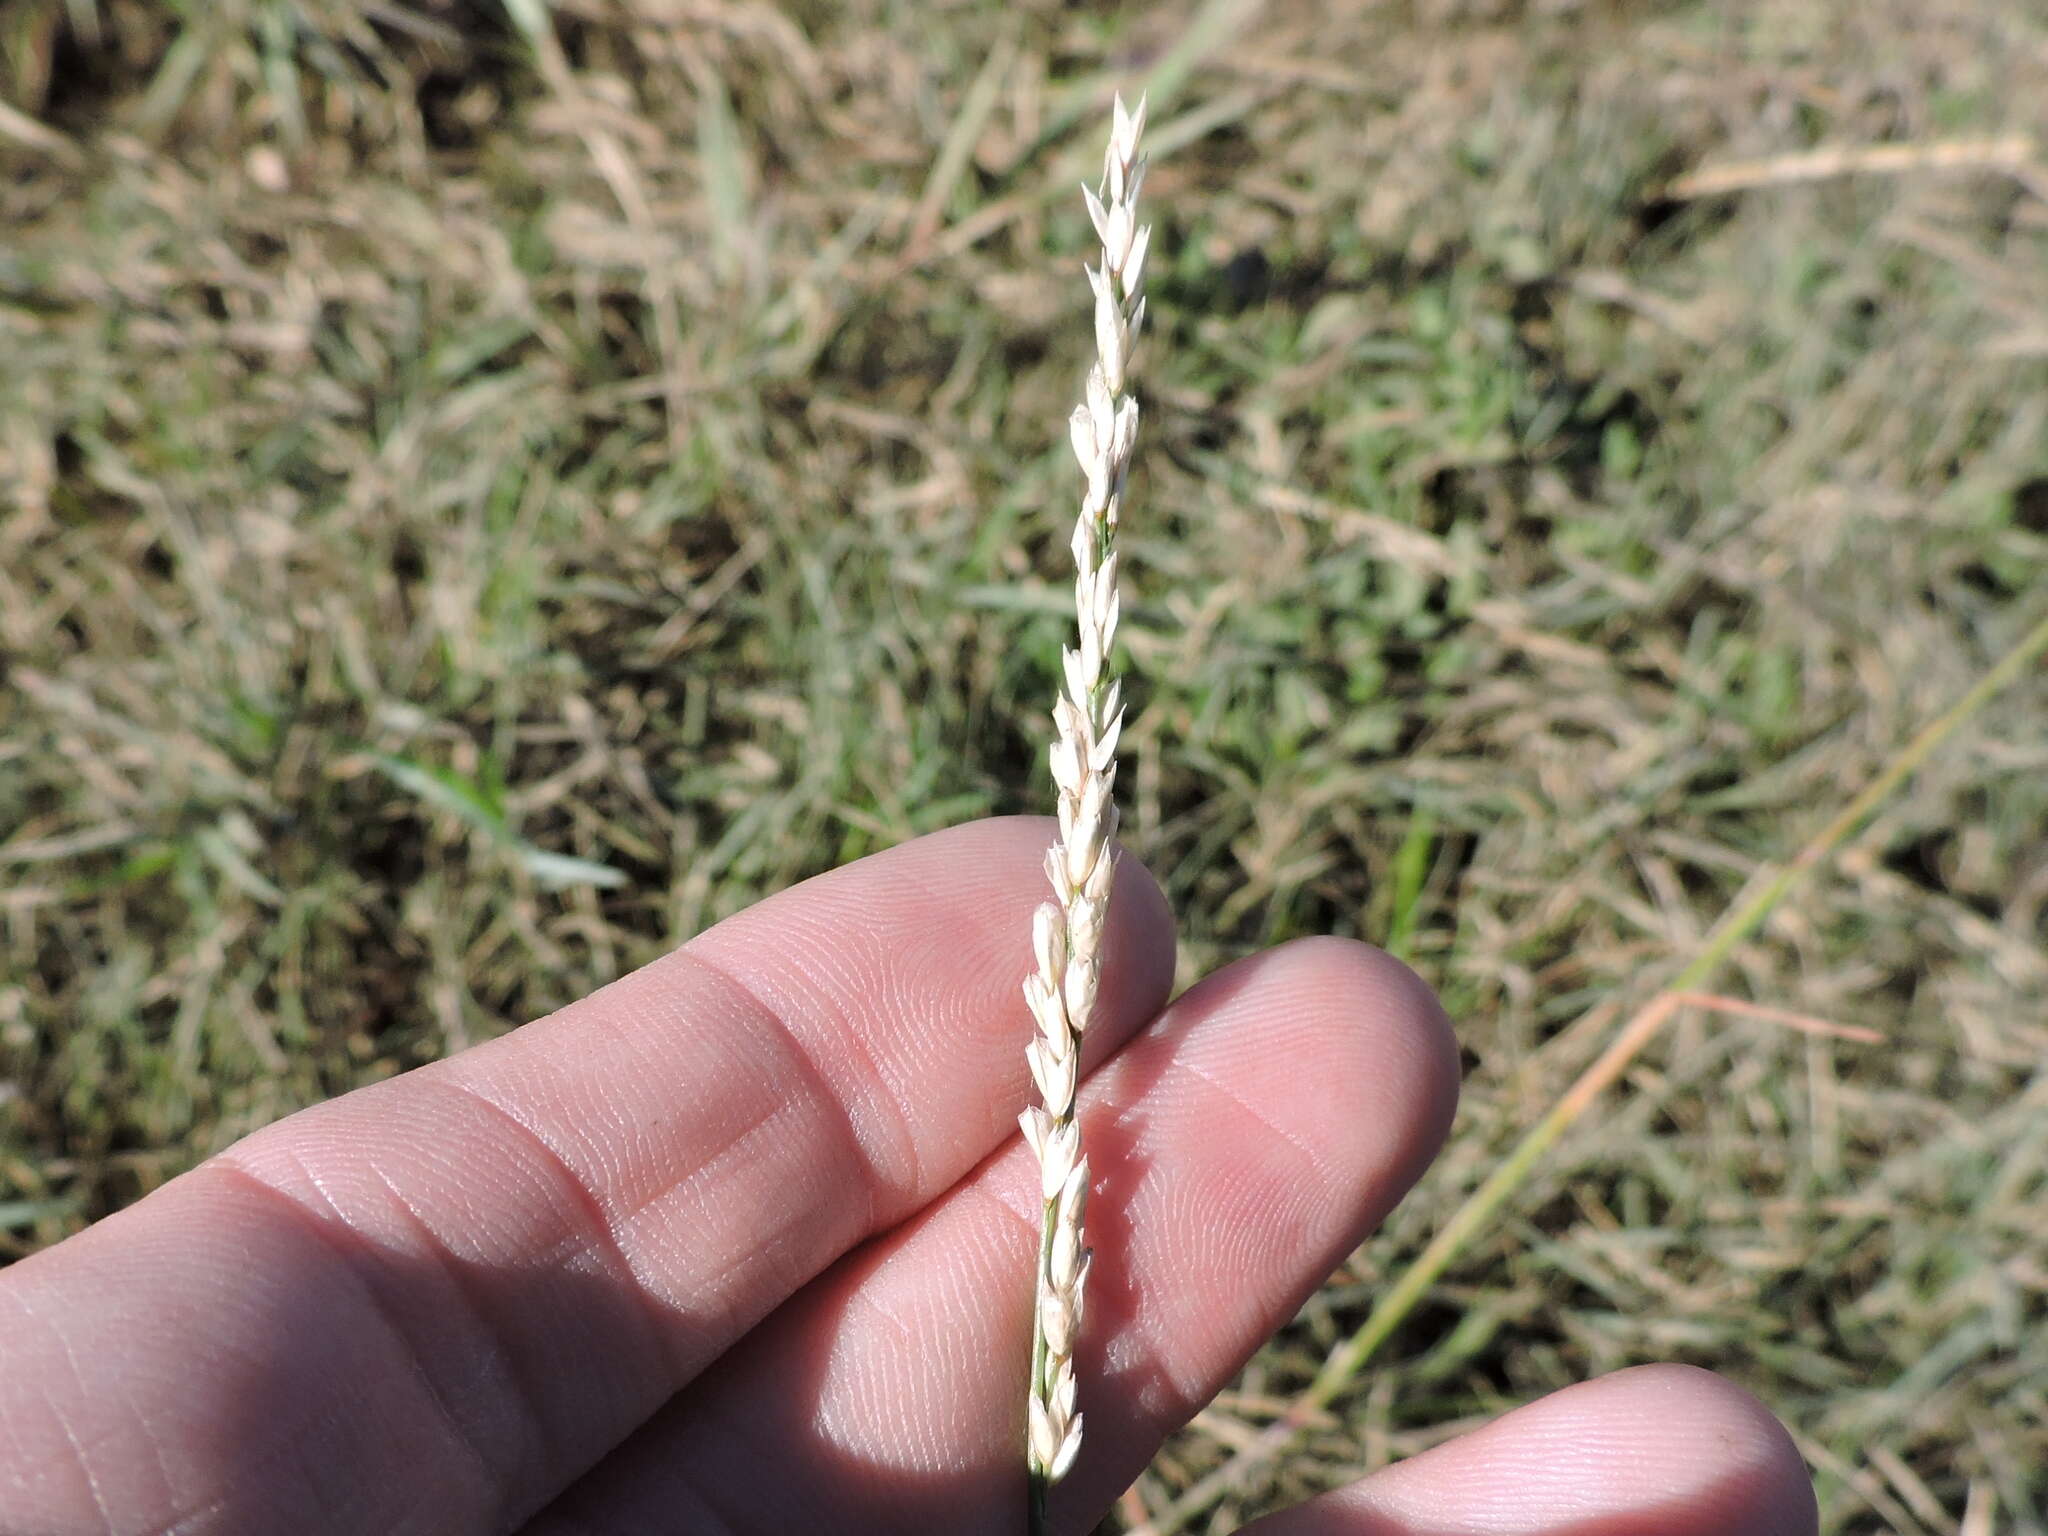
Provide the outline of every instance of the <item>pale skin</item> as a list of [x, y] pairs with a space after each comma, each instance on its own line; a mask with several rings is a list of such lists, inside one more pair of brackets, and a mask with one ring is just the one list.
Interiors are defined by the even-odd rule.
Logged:
[[[769, 899], [593, 997], [486, 1046], [283, 1120], [125, 1211], [0, 1274], [0, 1533], [242, 1533], [1014, 1532], [1022, 1523], [1022, 1392], [1040, 1194], [1014, 1118], [1027, 1096], [1021, 997], [1048, 823], [978, 822], [907, 845]], [[1209, 1398], [1399, 1200], [1443, 1142], [1456, 1093], [1457, 1058], [1443, 1013], [1412, 973], [1366, 945], [1301, 941], [1227, 967], [1167, 1007], [1174, 940], [1165, 901], [1134, 858], [1121, 864], [1081, 1112], [1097, 1185], [1088, 1225], [1098, 1256], [1078, 1364], [1088, 1432], [1078, 1465], [1052, 1496], [1055, 1529], [1084, 1533], [1172, 1430]], [[1801, 1536], [1816, 1529], [1813, 1495], [1789, 1437], [1755, 1401], [1703, 1371], [1655, 1365], [1567, 1388], [1438, 1448], [1248, 1528], [1259, 1536]]]

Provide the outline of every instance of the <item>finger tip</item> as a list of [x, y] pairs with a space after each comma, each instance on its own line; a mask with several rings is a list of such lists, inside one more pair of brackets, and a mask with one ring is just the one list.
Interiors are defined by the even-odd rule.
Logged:
[[[1174, 1188], [1159, 1192], [1159, 1222], [1199, 1217], [1211, 1253], [1230, 1252], [1272, 1270], [1257, 1308], [1287, 1311], [1362, 1239], [1412, 1185], [1441, 1144], [1456, 1096], [1456, 1059], [1442, 1011], [1421, 981], [1406, 967], [1362, 943], [1322, 938], [1296, 941], [1244, 959], [1209, 976], [1174, 1003], [1139, 1050], [1120, 1059], [1116, 1095], [1130, 1097], [1147, 1160], [1171, 1162]], [[1163, 1089], [1142, 1091], [1168, 1058], [1179, 1065]], [[1109, 1153], [1129, 1128], [1096, 1143]]]
[[1661, 1363], [1625, 1370], [1554, 1392], [1488, 1425], [1303, 1507], [1300, 1520], [1272, 1523], [1273, 1536], [1348, 1532], [1403, 1533], [1431, 1530], [1447, 1510], [1468, 1525], [1504, 1536], [1602, 1536], [1625, 1530], [1637, 1536], [1811, 1536], [1817, 1529], [1817, 1507], [1804, 1464], [1788, 1432], [1756, 1398], [1708, 1370]]
[[1295, 1125], [1330, 1146], [1341, 1167], [1364, 1177], [1389, 1197], [1372, 1201], [1372, 1222], [1428, 1166], [1448, 1136], [1459, 1092], [1459, 1057], [1451, 1025], [1432, 989], [1407, 965], [1371, 945], [1331, 936], [1295, 940], [1270, 953], [1262, 985], [1271, 990], [1267, 1006], [1291, 1017], [1300, 1031], [1281, 1090]]
[[[920, 877], [933, 870], [947, 870], [962, 887], [961, 894], [978, 900], [999, 899], [1014, 905], [1025, 915], [1009, 926], [1029, 938], [1029, 910], [1050, 897], [1044, 870], [1046, 854], [1058, 836], [1058, 823], [1053, 817], [1017, 815], [981, 819], [937, 831], [881, 856], [913, 862]], [[1145, 1000], [1145, 1012], [1157, 1008], [1171, 988], [1177, 932], [1165, 892], [1146, 865], [1119, 844], [1105, 942], [1105, 987], [1114, 992], [1124, 988], [1132, 1001]]]
[[[779, 984], [760, 975], [765, 968], [787, 973], [780, 989], [843, 995], [869, 1015], [915, 1014], [905, 1027], [930, 1016], [932, 994], [943, 993], [959, 1005], [947, 1023], [1000, 1035], [1006, 1050], [1017, 1014], [1016, 990], [1031, 962], [1032, 910], [1050, 895], [1043, 867], [1058, 827], [1052, 818], [1013, 816], [963, 822], [841, 866], [769, 898], [695, 937], [685, 948], [775, 992]], [[1101, 998], [1105, 1046], [1142, 1026], [1168, 998], [1174, 970], [1175, 930], [1164, 894], [1141, 860], [1119, 857], [1104, 942]]]
[[[1134, 991], [1153, 1000], [1154, 1009], [1165, 1000], [1172, 987], [1177, 945], [1176, 925], [1164, 889], [1143, 861], [1119, 847], [1109, 919], [1107, 964], [1128, 966]], [[1031, 818], [1047, 837], [1056, 825], [1050, 818]]]
[[1818, 1528], [1817, 1505], [1807, 1467], [1789, 1431], [1769, 1408], [1745, 1389], [1712, 1371], [1693, 1365], [1658, 1363], [1618, 1371], [1575, 1390], [1603, 1396], [1606, 1419], [1617, 1437], [1640, 1436], [1645, 1423], [1668, 1426], [1668, 1456], [1677, 1457], [1688, 1443], [1698, 1448], [1698, 1462], [1716, 1466], [1715, 1496], [1722, 1501], [1720, 1529], [1764, 1536], [1808, 1536]]

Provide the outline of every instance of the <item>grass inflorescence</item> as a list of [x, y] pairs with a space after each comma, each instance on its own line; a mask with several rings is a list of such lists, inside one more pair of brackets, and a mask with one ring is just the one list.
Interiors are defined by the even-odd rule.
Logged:
[[1027, 1424], [1031, 1531], [1045, 1530], [1045, 1494], [1072, 1466], [1082, 1435], [1073, 1353], [1082, 1325], [1090, 1253], [1082, 1243], [1089, 1173], [1076, 1114], [1081, 1047], [1098, 995], [1117, 851], [1114, 788], [1124, 702], [1113, 667], [1121, 602], [1119, 537], [1140, 414], [1128, 374], [1146, 312], [1143, 281], [1152, 228], [1138, 222], [1137, 208], [1148, 162], [1139, 152], [1147, 102], [1130, 110], [1116, 97], [1099, 189], [1082, 193], [1101, 248], [1100, 264], [1087, 267], [1096, 347], [1081, 402], [1069, 416], [1070, 438], [1084, 484], [1071, 541], [1077, 636], [1061, 654], [1061, 679], [1050, 758], [1057, 795], [1058, 837], [1045, 862], [1054, 898], [1035, 910], [1033, 938], [1034, 969], [1023, 991], [1037, 1031], [1026, 1052], [1041, 1102], [1022, 1113], [1022, 1129], [1040, 1165], [1044, 1208], [1036, 1281]]

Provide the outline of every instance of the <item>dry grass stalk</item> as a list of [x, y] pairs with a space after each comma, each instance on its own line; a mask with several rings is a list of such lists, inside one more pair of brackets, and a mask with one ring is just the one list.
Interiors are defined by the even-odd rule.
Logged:
[[1037, 1277], [1027, 1443], [1033, 1531], [1043, 1530], [1045, 1493], [1071, 1466], [1082, 1438], [1073, 1364], [1090, 1256], [1082, 1242], [1088, 1172], [1075, 1115], [1081, 1038], [1091, 1018], [1099, 983], [1103, 929], [1113, 883], [1117, 813], [1112, 799], [1116, 747], [1122, 721], [1120, 687], [1109, 671], [1119, 612], [1117, 533], [1139, 412], [1127, 386], [1126, 367], [1145, 312], [1142, 281], [1150, 230], [1136, 223], [1136, 206], [1146, 164], [1138, 152], [1146, 104], [1130, 110], [1117, 98], [1100, 191], [1083, 191], [1103, 251], [1100, 267], [1086, 268], [1093, 295], [1097, 356], [1069, 429], [1086, 480], [1073, 540], [1078, 643], [1063, 652], [1063, 691], [1055, 706], [1056, 739], [1049, 754], [1058, 794], [1059, 837], [1047, 857], [1047, 873], [1056, 897], [1034, 913], [1035, 970], [1024, 988], [1038, 1032], [1026, 1051], [1043, 1103], [1024, 1112], [1022, 1128], [1040, 1162], [1045, 1210]]
[[2023, 171], [2035, 162], [2035, 147], [2028, 135], [2017, 134], [1988, 138], [1974, 138], [1924, 143], [1826, 146], [1808, 151], [1705, 167], [1673, 179], [1665, 195], [1682, 201], [1765, 187], [1782, 186], [1855, 175], [1994, 170]]

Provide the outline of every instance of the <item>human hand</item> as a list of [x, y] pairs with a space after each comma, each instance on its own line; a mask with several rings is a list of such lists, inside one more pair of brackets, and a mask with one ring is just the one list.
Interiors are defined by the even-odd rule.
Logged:
[[[1047, 824], [1024, 820], [970, 824], [866, 860], [766, 901], [582, 1002], [487, 1045], [280, 1121], [95, 1227], [0, 1274], [0, 1530], [9, 1533], [531, 1533], [1012, 1531], [1022, 1523], [1024, 1351], [1038, 1216], [1035, 1169], [1013, 1121], [1028, 1092], [1020, 998]], [[1088, 1217], [1097, 1255], [1080, 1363], [1088, 1433], [1079, 1464], [1053, 1495], [1058, 1528], [1085, 1532], [1166, 1435], [1210, 1398], [1397, 1201], [1443, 1141], [1456, 1093], [1457, 1057], [1442, 1012], [1412, 973], [1373, 949], [1339, 940], [1304, 940], [1227, 967], [1166, 1008], [1174, 942], [1163, 898], [1134, 860], [1121, 863], [1081, 1113], [1099, 1190]], [[1813, 1496], [1788, 1437], [1755, 1402], [1704, 1372], [1653, 1366], [1573, 1388], [1252, 1528], [1261, 1536], [1789, 1536], [1815, 1527]]]

